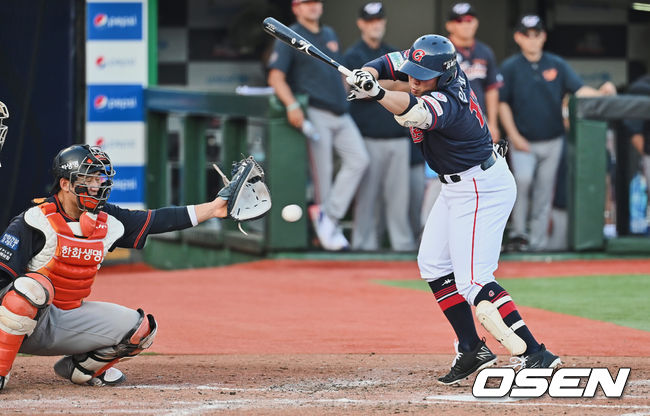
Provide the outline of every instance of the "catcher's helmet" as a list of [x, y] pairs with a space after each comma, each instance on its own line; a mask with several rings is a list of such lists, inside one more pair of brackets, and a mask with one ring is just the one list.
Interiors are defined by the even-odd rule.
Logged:
[[100, 147], [85, 145], [74, 145], [61, 150], [54, 159], [53, 166], [54, 183], [52, 193], [60, 191], [60, 179], [64, 178], [69, 180], [72, 185], [72, 192], [77, 198], [77, 204], [80, 210], [95, 213], [101, 210], [109, 197], [113, 184], [112, 179], [115, 173], [109, 157]]
[[457, 77], [457, 54], [454, 46], [446, 37], [438, 35], [429, 34], [422, 36], [415, 41], [408, 52], [407, 60], [399, 67], [399, 71], [408, 75], [418, 80], [424, 81], [439, 77], [438, 88], [444, 87]]

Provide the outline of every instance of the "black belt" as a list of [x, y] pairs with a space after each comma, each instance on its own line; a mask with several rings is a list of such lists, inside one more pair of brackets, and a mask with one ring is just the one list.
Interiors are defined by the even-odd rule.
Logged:
[[[487, 170], [491, 167], [496, 163], [497, 158], [496, 153], [492, 152], [489, 158], [482, 162], [480, 166], [483, 171]], [[451, 174], [451, 175], [439, 175], [439, 178], [442, 183], [446, 184], [450, 183], [444, 177], [447, 176], [452, 183], [456, 183], [461, 181], [460, 175], [456, 174]]]

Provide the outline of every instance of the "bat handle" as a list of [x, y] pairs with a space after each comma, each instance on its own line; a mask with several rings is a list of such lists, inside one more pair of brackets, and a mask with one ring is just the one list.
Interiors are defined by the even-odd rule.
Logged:
[[[340, 64], [337, 68], [339, 72], [346, 76], [350, 76], [353, 75], [352, 71], [351, 71], [347, 68], [341, 65]], [[366, 91], [368, 91], [372, 89], [373, 85], [374, 84], [370, 81], [366, 81], [362, 86], [362, 88]]]

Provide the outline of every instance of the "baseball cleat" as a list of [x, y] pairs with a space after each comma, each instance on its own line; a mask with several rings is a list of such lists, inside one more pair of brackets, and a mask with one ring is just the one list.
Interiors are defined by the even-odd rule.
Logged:
[[510, 367], [511, 367], [518, 371], [524, 368], [555, 368], [562, 363], [560, 358], [547, 350], [544, 344], [541, 344], [541, 347], [539, 351], [526, 355], [522, 355], [518, 357], [511, 357], [510, 361], [511, 363]]
[[473, 373], [484, 368], [495, 364], [497, 360], [496, 355], [492, 353], [486, 345], [483, 338], [477, 345], [473, 351], [465, 352], [459, 350], [457, 341], [454, 345], [457, 354], [453, 362], [449, 373], [442, 377], [438, 378], [439, 382], [444, 385], [450, 385], [458, 383], [469, 376]]
[[120, 384], [126, 380], [125, 376], [118, 368], [111, 367], [103, 373], [98, 376], [91, 379], [86, 383], [92, 386], [114, 386]]

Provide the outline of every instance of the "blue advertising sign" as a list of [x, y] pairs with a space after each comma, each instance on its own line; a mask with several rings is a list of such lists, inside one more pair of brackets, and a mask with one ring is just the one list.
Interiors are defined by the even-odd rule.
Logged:
[[90, 40], [113, 40], [117, 39], [128, 40], [139, 40], [143, 38], [142, 3], [87, 3], [87, 38]]
[[113, 179], [113, 187], [108, 202], [115, 204], [126, 203], [139, 203], [144, 201], [145, 187], [145, 166], [114, 166], [116, 173]]
[[140, 85], [89, 85], [87, 88], [87, 111], [88, 121], [105, 121], [109, 122], [120, 121], [143, 121], [144, 117], [143, 106], [143, 87]]

